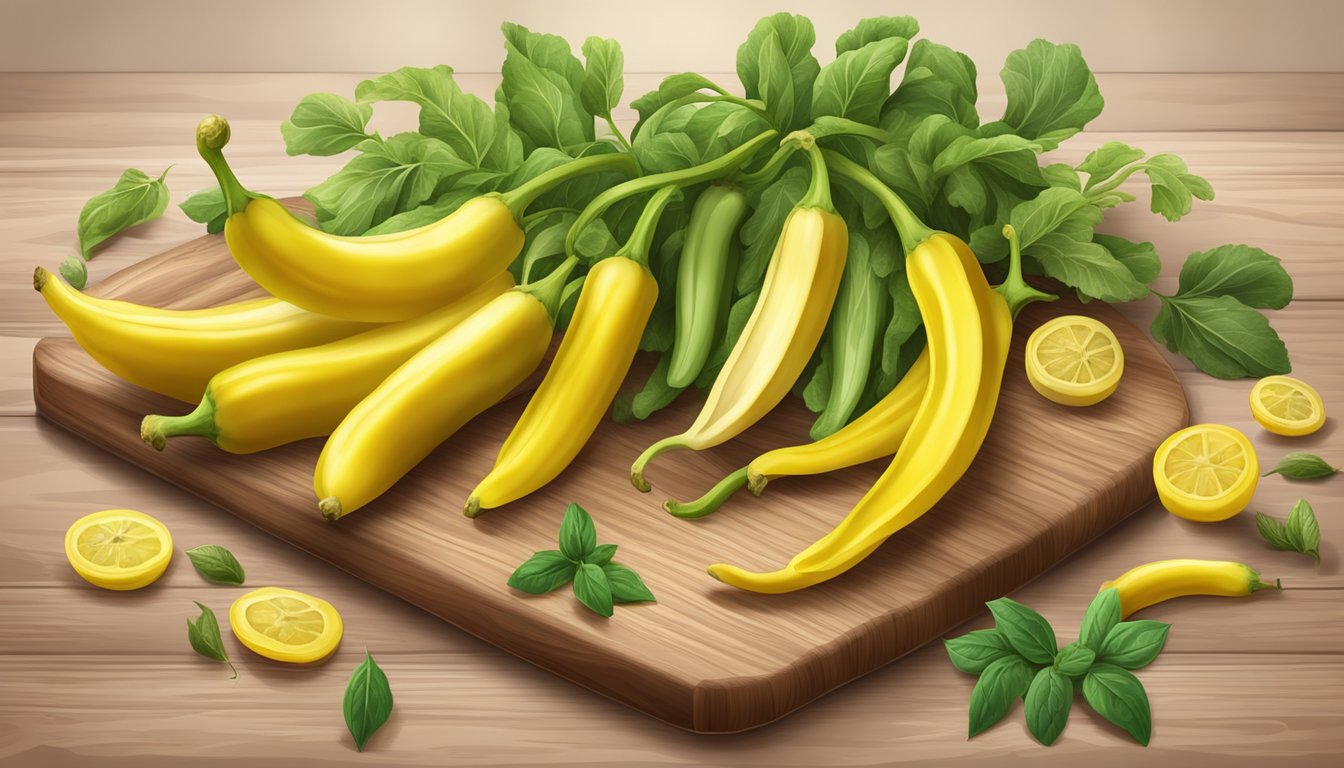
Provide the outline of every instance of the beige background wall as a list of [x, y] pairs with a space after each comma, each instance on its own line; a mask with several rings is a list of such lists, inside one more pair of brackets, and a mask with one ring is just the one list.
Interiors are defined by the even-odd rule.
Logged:
[[370, 72], [410, 65], [450, 64], [464, 73], [497, 71], [503, 54], [497, 25], [504, 19], [567, 36], [576, 47], [591, 33], [621, 40], [630, 72], [732, 71], [734, 50], [757, 17], [782, 9], [809, 14], [818, 28], [817, 56], [827, 61], [834, 37], [864, 15], [907, 14], [919, 18], [927, 35], [963, 50], [982, 62], [999, 62], [1007, 52], [1038, 36], [1081, 44], [1093, 69], [1104, 72], [1344, 72], [1344, 3], [1337, 0], [1007, 0], [996, 2], [965, 0], [746, 0], [666, 0], [654, 3], [631, 0], [471, 0], [465, 3], [422, 0], [129, 0], [0, 0], [0, 71], [305, 71]]

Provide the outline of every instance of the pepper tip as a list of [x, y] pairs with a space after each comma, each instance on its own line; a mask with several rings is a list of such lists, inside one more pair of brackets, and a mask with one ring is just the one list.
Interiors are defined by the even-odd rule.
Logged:
[[39, 292], [43, 290], [50, 277], [50, 273], [44, 268], [39, 266], [35, 268], [33, 279], [34, 289]]
[[164, 450], [166, 443], [166, 438], [159, 424], [159, 417], [152, 415], [147, 415], [142, 421], [140, 428], [140, 438], [147, 445], [160, 452]]
[[473, 493], [464, 504], [463, 514], [468, 518], [475, 519], [481, 513], [482, 509], [479, 497]]
[[337, 497], [332, 496], [323, 499], [319, 501], [318, 506], [323, 517], [329, 521], [334, 521], [343, 516], [343, 511], [341, 503]]
[[231, 130], [229, 124], [225, 118], [217, 114], [211, 114], [202, 119], [198, 125], [196, 132], [197, 142], [206, 149], [215, 150], [221, 149], [228, 143], [231, 136]]

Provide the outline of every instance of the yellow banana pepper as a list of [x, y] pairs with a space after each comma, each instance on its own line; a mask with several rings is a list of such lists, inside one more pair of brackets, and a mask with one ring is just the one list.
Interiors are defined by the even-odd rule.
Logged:
[[276, 298], [255, 299], [208, 309], [168, 310], [90, 296], [72, 288], [40, 266], [34, 272], [34, 285], [55, 314], [66, 324], [76, 342], [99, 364], [126, 381], [185, 402], [194, 402], [201, 398], [212, 375], [252, 357], [325, 343], [370, 329], [373, 324], [337, 319], [312, 313]]
[[444, 219], [416, 229], [377, 236], [343, 237], [322, 232], [299, 220], [277, 201], [244, 190], [221, 154], [230, 137], [229, 125], [221, 116], [213, 115], [202, 120], [197, 129], [197, 148], [213, 171], [224, 192], [229, 212], [224, 231], [232, 256], [249, 275], [271, 293], [304, 308], [337, 317], [382, 322], [405, 320], [428, 312], [466, 294], [507, 268], [517, 255], [526, 239], [518, 221], [529, 202], [556, 184], [583, 173], [614, 168], [632, 169], [632, 160], [622, 152], [578, 159], [552, 170], [505, 194], [484, 194], [469, 201]]
[[1243, 597], [1264, 589], [1282, 589], [1281, 582], [1277, 579], [1271, 584], [1261, 580], [1259, 572], [1242, 563], [1227, 561], [1215, 561], [1188, 559], [1176, 559], [1147, 563], [1134, 568], [1117, 578], [1103, 583], [1098, 592], [1112, 587], [1117, 589], [1121, 600], [1121, 614], [1125, 617], [1152, 605], [1177, 597], [1197, 595]]
[[575, 261], [570, 260], [540, 282], [506, 291], [412, 356], [351, 410], [330, 435], [317, 461], [313, 486], [323, 516], [333, 521], [373, 501], [466, 423], [497, 402], [526, 379], [540, 363], [550, 344], [559, 292]]
[[720, 371], [695, 422], [683, 433], [654, 442], [631, 466], [631, 483], [642, 492], [650, 490], [643, 468], [655, 457], [673, 448], [705, 449], [729, 440], [757, 422], [784, 398], [810, 359], [825, 328], [843, 273], [848, 246], [847, 226], [831, 205], [826, 165], [810, 136], [787, 138], [801, 143], [812, 163], [811, 187], [786, 219], [767, 270], [758, 301], [727, 361]]
[[201, 402], [193, 412], [179, 416], [146, 415], [141, 427], [141, 440], [161, 451], [168, 437], [199, 434], [227, 452], [242, 454], [256, 452], [303, 439], [331, 434], [348, 412], [413, 355], [514, 285], [512, 276], [505, 271], [452, 304], [417, 318], [383, 326], [326, 344], [261, 356], [232, 366], [211, 378]]

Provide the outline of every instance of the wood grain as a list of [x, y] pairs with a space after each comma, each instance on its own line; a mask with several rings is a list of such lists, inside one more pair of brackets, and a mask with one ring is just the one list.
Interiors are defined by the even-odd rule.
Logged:
[[[710, 558], [761, 569], [783, 562], [841, 516], [872, 480], [860, 473], [798, 481], [697, 524], [673, 519], [658, 511], [658, 497], [640, 496], [623, 481], [630, 461], [642, 447], [693, 418], [696, 403], [689, 397], [643, 425], [603, 424], [580, 459], [560, 480], [523, 501], [470, 523], [455, 513], [522, 408], [520, 403], [501, 403], [456, 436], [375, 504], [333, 526], [315, 515], [310, 473], [319, 443], [312, 440], [249, 457], [225, 456], [201, 440], [177, 441], [160, 455], [140, 444], [135, 426], [144, 413], [181, 412], [182, 406], [114, 379], [66, 339], [40, 342], [34, 352], [34, 394], [41, 414], [261, 527], [539, 666], [684, 728], [704, 732], [738, 732], [776, 719], [834, 688], [903, 655], [977, 612], [980, 604], [1029, 580], [1139, 507], [1153, 495], [1148, 458], [1159, 442], [1187, 420], [1186, 402], [1173, 373], [1145, 337], [1106, 306], [1064, 302], [1023, 315], [993, 433], [971, 471], [926, 519], [895, 539], [849, 575], [801, 593], [775, 597], [745, 594], [716, 583], [701, 572]], [[606, 540], [622, 544], [621, 560], [640, 572], [660, 597], [659, 604], [625, 608], [608, 623], [567, 599], [524, 597], [502, 587], [512, 569], [532, 551], [549, 547], [563, 506], [572, 499], [590, 507]], [[1124, 390], [1094, 409], [1063, 409], [1032, 392], [1020, 370], [1023, 333], [1049, 315], [1077, 311], [1098, 316], [1114, 326], [1127, 352]], [[217, 236], [201, 238], [111, 277], [93, 293], [152, 305], [197, 306], [229, 301], [255, 292]], [[801, 438], [809, 421], [795, 404], [778, 410], [750, 436], [722, 450], [661, 461], [650, 472], [658, 491], [685, 498], [762, 448]]]

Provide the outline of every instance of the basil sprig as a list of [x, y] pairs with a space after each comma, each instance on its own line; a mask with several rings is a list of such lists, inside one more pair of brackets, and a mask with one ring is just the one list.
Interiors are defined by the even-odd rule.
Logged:
[[1283, 521], [1260, 512], [1255, 513], [1256, 526], [1262, 538], [1277, 550], [1292, 551], [1311, 556], [1319, 564], [1320, 531], [1319, 525], [1309, 502], [1300, 498], [1293, 506], [1287, 519]]
[[187, 618], [188, 638], [191, 646], [198, 654], [212, 660], [229, 665], [234, 680], [239, 676], [223, 647], [222, 638], [217, 620], [212, 610], [199, 602], [194, 602], [201, 610], [201, 614], [194, 620]]
[[611, 561], [618, 547], [614, 544], [597, 544], [595, 526], [590, 515], [578, 505], [571, 503], [566, 510], [558, 535], [559, 549], [538, 551], [516, 569], [507, 582], [510, 587], [531, 594], [545, 594], [572, 582], [573, 595], [585, 606], [605, 618], [614, 614], [614, 604], [657, 601], [635, 570]]
[[970, 698], [968, 738], [984, 731], [1007, 715], [1016, 699], [1023, 698], [1028, 731], [1042, 744], [1053, 744], [1066, 726], [1078, 682], [1088, 705], [1107, 720], [1129, 733], [1139, 743], [1147, 746], [1151, 733], [1151, 713], [1146, 693], [1138, 679], [1130, 671], [1150, 664], [1164, 647], [1170, 625], [1148, 620], [1122, 621], [1118, 590], [1111, 588], [1099, 593], [1085, 613], [1078, 641], [1059, 648], [1053, 628], [1039, 613], [1011, 599], [1001, 598], [987, 604], [996, 621], [994, 629], [978, 630], [944, 642], [950, 659], [957, 670], [979, 676]]

